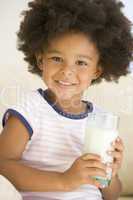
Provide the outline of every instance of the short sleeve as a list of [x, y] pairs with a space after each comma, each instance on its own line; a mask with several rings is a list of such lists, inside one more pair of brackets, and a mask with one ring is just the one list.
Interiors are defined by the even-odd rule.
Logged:
[[9, 117], [12, 115], [18, 118], [23, 124], [27, 129], [30, 137], [32, 136], [35, 129], [36, 123], [35, 106], [36, 108], [35, 104], [34, 93], [32, 91], [28, 92], [27, 91], [25, 92], [23, 91], [19, 96], [15, 105], [10, 106], [5, 112], [2, 118], [2, 126], [4, 127]]

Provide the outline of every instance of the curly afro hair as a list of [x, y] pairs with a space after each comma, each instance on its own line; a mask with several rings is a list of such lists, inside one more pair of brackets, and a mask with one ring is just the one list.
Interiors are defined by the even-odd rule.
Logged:
[[47, 48], [50, 40], [56, 36], [70, 31], [79, 32], [86, 34], [89, 39], [90, 37], [96, 45], [99, 52], [100, 58], [99, 62], [103, 69], [103, 74], [94, 82], [100, 82], [102, 78], [108, 81], [113, 81], [118, 82], [119, 77], [128, 73], [128, 68], [129, 64], [132, 59], [133, 43], [133, 38], [131, 32], [131, 23], [126, 16], [122, 13], [122, 9], [124, 6], [121, 1], [113, 0], [35, 0], [28, 3], [29, 9], [23, 12], [23, 20], [20, 25], [20, 29], [17, 34], [18, 38], [18, 49], [24, 52], [25, 56], [25, 61], [29, 62], [28, 70], [29, 72], [39, 74], [37, 75], [41, 76], [41, 71], [37, 65], [36, 54], [44, 51], [44, 48]]

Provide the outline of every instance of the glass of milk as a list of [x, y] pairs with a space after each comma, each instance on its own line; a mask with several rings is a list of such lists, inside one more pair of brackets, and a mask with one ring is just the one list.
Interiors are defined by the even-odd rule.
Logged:
[[[115, 115], [110, 113], [91, 113], [88, 115], [85, 132], [84, 144], [83, 153], [92, 153], [100, 155], [102, 159], [102, 162], [106, 164], [108, 163], [112, 163], [113, 161], [113, 159], [111, 155], [108, 155], [107, 151], [111, 149], [111, 143], [117, 138], [118, 134], [118, 120], [119, 120], [118, 116]], [[103, 187], [107, 187], [109, 184], [111, 180], [112, 169], [108, 167], [106, 179], [105, 177], [101, 177], [99, 176], [93, 177], [101, 183]]]

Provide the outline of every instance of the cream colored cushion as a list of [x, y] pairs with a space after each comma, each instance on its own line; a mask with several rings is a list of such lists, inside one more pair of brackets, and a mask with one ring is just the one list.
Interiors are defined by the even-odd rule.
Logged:
[[20, 194], [12, 184], [4, 177], [0, 175], [0, 200], [22, 200], [22, 198]]

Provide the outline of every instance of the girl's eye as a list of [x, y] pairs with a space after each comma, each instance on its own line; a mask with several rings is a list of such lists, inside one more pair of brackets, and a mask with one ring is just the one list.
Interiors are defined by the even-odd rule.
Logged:
[[51, 59], [56, 62], [62, 62], [63, 59], [60, 57], [52, 57]]
[[88, 64], [88, 63], [84, 61], [78, 60], [77, 63], [77, 65], [82, 66], [87, 66]]

